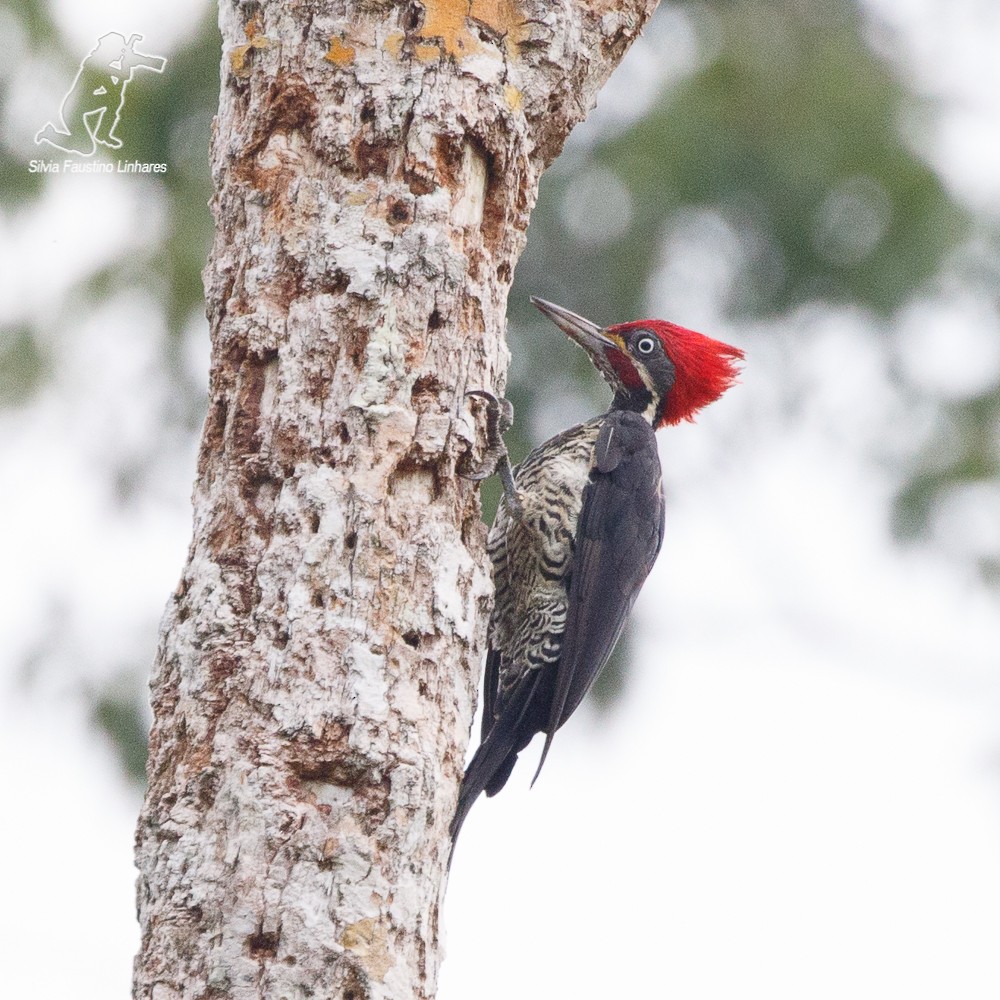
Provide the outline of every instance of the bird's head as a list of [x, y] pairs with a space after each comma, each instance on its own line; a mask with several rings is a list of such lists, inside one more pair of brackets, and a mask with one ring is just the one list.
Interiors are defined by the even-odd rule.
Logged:
[[559, 306], [532, 296], [531, 302], [586, 351], [615, 394], [614, 407], [642, 412], [656, 428], [693, 418], [696, 412], [722, 395], [738, 377], [737, 361], [744, 357], [742, 350], [666, 321], [640, 320], [603, 328]]

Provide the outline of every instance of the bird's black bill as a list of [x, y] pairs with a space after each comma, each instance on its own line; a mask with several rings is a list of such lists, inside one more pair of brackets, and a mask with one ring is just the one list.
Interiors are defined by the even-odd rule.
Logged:
[[530, 302], [550, 319], [568, 336], [593, 355], [608, 347], [618, 348], [617, 344], [605, 335], [602, 329], [592, 322], [564, 308], [532, 295]]

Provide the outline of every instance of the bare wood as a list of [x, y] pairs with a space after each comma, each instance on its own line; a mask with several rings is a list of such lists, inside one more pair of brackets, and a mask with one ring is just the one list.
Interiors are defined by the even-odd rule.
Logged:
[[478, 437], [462, 397], [467, 389], [503, 390], [505, 303], [539, 178], [655, 6], [655, 0], [452, 0], [223, 3], [220, 18], [224, 42], [222, 92], [212, 151], [217, 235], [205, 278], [213, 347], [210, 395], [194, 490], [194, 536], [181, 582], [166, 609], [154, 673], [149, 788], [136, 835], [142, 943], [135, 970], [135, 998], [272, 997], [421, 998], [434, 996], [439, 959], [438, 920], [449, 849], [448, 833], [473, 711], [491, 589], [475, 487], [454, 474]]

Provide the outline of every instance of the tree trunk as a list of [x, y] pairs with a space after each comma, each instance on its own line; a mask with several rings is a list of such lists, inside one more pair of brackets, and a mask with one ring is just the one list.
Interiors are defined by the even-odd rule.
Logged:
[[539, 178], [655, 6], [655, 0], [377, 0], [221, 2], [222, 90], [212, 152], [216, 238], [205, 278], [213, 347], [209, 404], [194, 487], [194, 537], [182, 579], [166, 610], [153, 677], [149, 788], [137, 831], [138, 897], [142, 942], [135, 969], [135, 998], [273, 997], [422, 998], [434, 995], [439, 958], [438, 916], [449, 852], [449, 832], [475, 701], [491, 589], [475, 485], [456, 477], [456, 464], [481, 447], [463, 395], [470, 388], [503, 388], [505, 303]]

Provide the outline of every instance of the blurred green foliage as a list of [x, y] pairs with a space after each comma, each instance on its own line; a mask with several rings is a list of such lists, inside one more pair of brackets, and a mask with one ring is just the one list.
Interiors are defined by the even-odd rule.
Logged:
[[[744, 247], [742, 278], [724, 308], [733, 318], [778, 317], [808, 300], [854, 305], [884, 318], [907, 303], [930, 281], [971, 230], [995, 232], [995, 220], [974, 219], [951, 197], [901, 124], [919, 104], [894, 67], [872, 47], [861, 7], [850, 0], [715, 0], [669, 6], [686, 17], [697, 56], [690, 69], [667, 81], [642, 117], [574, 149], [545, 176], [510, 300], [512, 350], [515, 358], [508, 392], [519, 416], [507, 442], [517, 460], [533, 442], [532, 416], [557, 390], [536, 373], [558, 371], [580, 379], [580, 392], [593, 394], [594, 413], [606, 398], [587, 361], [531, 313], [527, 296], [540, 293], [604, 323], [641, 316], [666, 232], [691, 209], [709, 210], [725, 221]], [[165, 74], [138, 73], [128, 92], [129, 114], [121, 121], [122, 157], [170, 164], [167, 176], [154, 179], [168, 207], [155, 249], [147, 256], [123, 255], [74, 291], [94, 305], [126, 288], [146, 287], [162, 308], [169, 333], [162, 360], [176, 382], [176, 421], [189, 432], [201, 422], [204, 400], [179, 361], [183, 330], [202, 309], [201, 273], [211, 241], [208, 142], [218, 95], [220, 45], [213, 6], [188, 42], [171, 53]], [[998, 477], [996, 436], [1000, 409], [995, 393], [943, 409], [951, 446], [947, 462], [931, 454], [917, 464], [899, 495], [900, 533], [920, 536], [940, 495], [958, 482]], [[24, 325], [0, 337], [0, 406], [28, 406], [49, 369], [39, 331]], [[140, 693], [118, 688], [95, 699], [93, 718], [118, 743], [127, 772], [141, 778], [143, 731]], [[25, 0], [14, 9], [30, 48], [67, 74], [79, 61], [56, 32], [44, 0]], [[5, 212], [28, 210], [54, 178], [27, 174], [25, 151], [0, 144], [0, 202]], [[615, 215], [601, 210], [601, 194], [580, 198], [592, 177], [612, 177], [625, 207]], [[621, 689], [623, 655], [599, 689], [608, 695]], [[483, 509], [490, 515], [496, 503], [495, 485], [486, 484]], [[977, 281], [997, 281], [989, 268]]]
[[136, 783], [144, 783], [148, 743], [148, 727], [144, 705], [146, 697], [144, 686], [136, 683], [137, 677], [144, 677], [146, 670], [142, 669], [108, 684], [90, 698], [90, 718], [95, 727], [107, 736], [114, 750], [123, 774]]
[[22, 324], [4, 329], [0, 335], [0, 405], [23, 405], [31, 399], [43, 380], [46, 370], [46, 359], [36, 340], [34, 332], [29, 326]]

